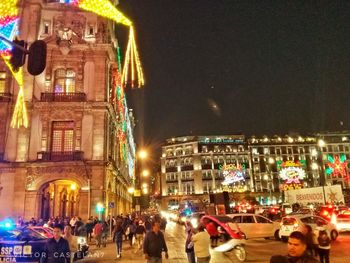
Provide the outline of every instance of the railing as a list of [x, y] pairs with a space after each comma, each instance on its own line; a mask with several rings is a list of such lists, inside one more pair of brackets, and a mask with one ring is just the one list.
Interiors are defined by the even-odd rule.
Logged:
[[168, 167], [166, 168], [166, 172], [177, 172], [177, 167], [175, 166], [171, 166], [173, 167]]
[[12, 94], [8, 93], [0, 93], [0, 102], [10, 102], [12, 99]]
[[201, 164], [202, 170], [209, 169], [213, 168], [212, 167], [212, 165], [210, 164]]
[[66, 93], [60, 92], [56, 92], [58, 93], [41, 93], [41, 101], [48, 102], [82, 102], [86, 101], [86, 94], [84, 93], [76, 92]]
[[169, 183], [178, 182], [178, 181], [177, 177], [176, 179], [166, 179], [166, 183]]
[[81, 151], [74, 151], [72, 152], [38, 152], [37, 155], [37, 160], [40, 161], [79, 161], [83, 160], [83, 152]]
[[194, 181], [194, 178], [193, 177], [190, 177], [186, 178], [181, 178], [182, 183], [183, 182], [190, 181]]
[[181, 167], [181, 171], [186, 171], [193, 170], [194, 169], [193, 165], [184, 165]]

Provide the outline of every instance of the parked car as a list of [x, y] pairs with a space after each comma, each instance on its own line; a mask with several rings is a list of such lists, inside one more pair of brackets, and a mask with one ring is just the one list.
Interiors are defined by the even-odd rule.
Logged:
[[227, 215], [233, 219], [233, 223], [230, 224], [230, 228], [235, 228], [235, 224], [237, 224], [241, 231], [245, 234], [247, 239], [258, 238], [267, 238], [274, 237], [275, 239], [279, 239], [279, 226], [280, 226], [278, 222], [271, 221], [271, 220], [263, 216], [254, 214], [246, 214], [229, 214]]
[[321, 217], [310, 214], [298, 214], [300, 215], [293, 214], [282, 218], [280, 226], [279, 235], [282, 240], [286, 241], [291, 233], [294, 231], [299, 231], [303, 232], [305, 228], [305, 225], [310, 225], [313, 230], [325, 229], [328, 233], [332, 240], [336, 240], [338, 236], [338, 232], [335, 224], [331, 223], [327, 221]]

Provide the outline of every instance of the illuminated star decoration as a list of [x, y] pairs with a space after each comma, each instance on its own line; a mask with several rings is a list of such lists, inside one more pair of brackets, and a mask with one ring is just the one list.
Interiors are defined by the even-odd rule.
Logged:
[[138, 87], [144, 86], [144, 80], [143, 71], [140, 60], [136, 44], [134, 29], [131, 20], [129, 19], [113, 5], [110, 1], [106, 0], [72, 0], [71, 3], [84, 10], [89, 11], [124, 25], [129, 26], [129, 38], [127, 47], [125, 57], [121, 80], [121, 85], [127, 85], [129, 76], [131, 79], [130, 83], [133, 88], [137, 77]]
[[327, 165], [326, 171], [325, 171], [327, 175], [332, 175], [332, 177], [342, 177], [347, 178], [348, 176], [347, 167], [348, 163], [346, 159], [346, 155], [345, 154], [341, 154], [340, 156], [337, 155], [333, 157], [332, 155], [327, 155], [327, 158], [329, 162]]

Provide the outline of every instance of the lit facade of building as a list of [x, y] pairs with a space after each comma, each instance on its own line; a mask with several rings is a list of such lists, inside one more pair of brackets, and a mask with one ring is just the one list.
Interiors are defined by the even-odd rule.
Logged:
[[30, 43], [38, 39], [44, 40], [48, 45], [46, 67], [43, 73], [35, 77], [24, 72], [24, 90], [29, 119], [29, 127], [16, 129], [10, 127], [11, 117], [18, 91], [18, 87], [4, 63], [0, 60], [0, 118], [4, 121], [0, 122], [0, 218], [21, 216], [27, 219], [32, 217], [46, 219], [52, 216], [71, 216], [78, 215], [85, 219], [90, 216], [97, 216], [96, 206], [99, 202], [105, 209], [104, 213], [113, 215], [130, 212], [132, 197], [128, 190], [134, 177], [135, 145], [133, 138], [133, 114], [125, 107], [126, 138], [122, 146], [117, 133], [119, 123], [117, 106], [111, 94], [113, 89], [111, 72], [115, 65], [117, 41], [115, 34], [115, 24], [93, 14], [56, 1], [33, 0], [23, 2], [21, 9], [20, 38]]
[[[191, 195], [205, 195], [225, 191], [249, 195], [263, 203], [277, 203], [283, 201], [283, 191], [290, 189], [305, 188], [326, 185], [341, 184], [344, 190], [350, 188], [349, 172], [350, 144], [350, 133], [343, 132], [341, 133], [326, 133], [309, 136], [290, 135], [257, 138], [253, 137], [246, 139], [242, 135], [220, 136], [209, 136], [205, 137], [195, 136], [179, 137], [168, 139], [162, 148], [161, 167], [162, 197], [166, 197], [164, 203], [171, 201], [173, 196], [184, 198]], [[244, 180], [232, 180], [229, 185], [225, 184], [225, 178], [227, 174], [223, 168], [233, 166], [235, 172], [244, 169]]]
[[222, 185], [225, 179], [223, 175], [223, 169], [230, 166], [235, 168], [244, 167], [245, 176], [245, 180], [235, 182], [229, 186], [229, 190], [241, 192], [250, 190], [252, 186], [250, 178], [249, 155], [244, 136], [240, 135], [228, 135], [224, 136], [194, 136], [178, 137], [166, 140], [166, 145], [162, 147], [161, 168], [161, 184], [162, 188], [161, 192], [163, 197], [168, 196], [164, 199], [163, 203], [174, 199], [174, 197], [196, 195], [200, 198], [208, 199], [208, 194], [214, 192], [226, 190], [226, 186]]

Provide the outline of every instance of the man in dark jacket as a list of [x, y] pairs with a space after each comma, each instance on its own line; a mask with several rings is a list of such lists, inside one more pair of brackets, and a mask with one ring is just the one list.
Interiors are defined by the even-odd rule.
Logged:
[[165, 254], [165, 258], [168, 258], [168, 251], [166, 243], [164, 237], [163, 233], [160, 230], [160, 223], [156, 221], [152, 221], [152, 231], [147, 232], [147, 233], [144, 240], [143, 247], [143, 251], [147, 260], [148, 263], [162, 263], [162, 255], [161, 255], [164, 250]]
[[288, 241], [288, 255], [286, 256], [276, 255], [278, 256], [272, 256], [270, 260], [271, 263], [279, 262], [280, 263], [284, 262], [289, 263], [319, 263], [319, 261], [307, 253], [307, 240], [304, 234], [298, 231], [295, 231], [290, 234]]
[[45, 245], [44, 251], [42, 254], [40, 262], [43, 263], [69, 263], [70, 261], [70, 250], [68, 241], [62, 237], [62, 227], [59, 225], [55, 225], [53, 229], [53, 238], [48, 239], [47, 243]]

